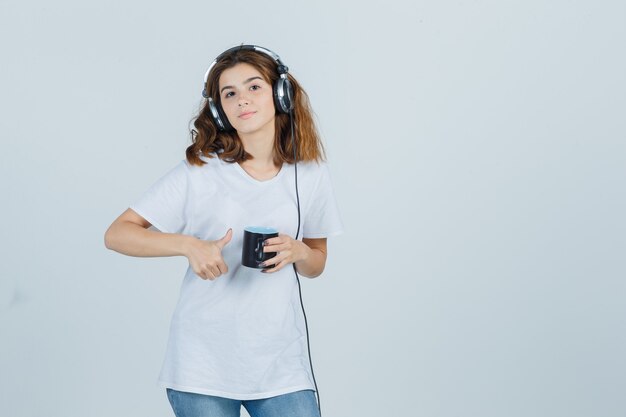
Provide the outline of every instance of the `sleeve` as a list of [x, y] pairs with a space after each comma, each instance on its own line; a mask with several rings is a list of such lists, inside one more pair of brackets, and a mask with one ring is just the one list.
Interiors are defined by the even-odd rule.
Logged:
[[321, 238], [339, 235], [343, 232], [343, 226], [342, 222], [335, 198], [327, 163], [322, 163], [320, 166], [321, 173], [316, 186], [312, 194], [308, 209], [305, 215], [303, 225], [303, 238]]
[[130, 208], [151, 223], [151, 224], [162, 232], [169, 233], [181, 233], [187, 223], [186, 209], [189, 192], [188, 193], [189, 179], [187, 163], [185, 159], [154, 183], [140, 198], [130, 205]]

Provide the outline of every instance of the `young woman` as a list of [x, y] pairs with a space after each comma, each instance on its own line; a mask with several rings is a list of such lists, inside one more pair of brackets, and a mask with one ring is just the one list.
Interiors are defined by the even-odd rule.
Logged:
[[[341, 234], [342, 226], [320, 140], [314, 124], [306, 93], [273, 51], [245, 44], [225, 51], [212, 63], [205, 77], [204, 103], [194, 122], [186, 158], [152, 185], [142, 196], [114, 221], [105, 234], [105, 247], [130, 256], [185, 256], [190, 263], [181, 286], [179, 301], [172, 318], [165, 358], [159, 378], [177, 417], [239, 416], [242, 404], [252, 417], [320, 416], [314, 394], [316, 387], [308, 352], [308, 335], [296, 272], [312, 279], [323, 272], [327, 255], [327, 237]], [[265, 240], [264, 252], [276, 252], [262, 270], [241, 266], [244, 227], [251, 225], [271, 227], [279, 231], [279, 236]], [[151, 225], [160, 231], [147, 230]]]

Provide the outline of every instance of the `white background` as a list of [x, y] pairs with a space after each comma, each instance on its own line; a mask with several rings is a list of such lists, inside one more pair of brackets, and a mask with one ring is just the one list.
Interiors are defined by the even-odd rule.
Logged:
[[320, 125], [346, 234], [329, 240], [329, 258], [324, 276], [302, 282], [323, 416], [535, 417], [622, 416], [626, 414], [625, 194], [626, 176], [626, 8], [621, 1], [545, 1], [267, 2], [36, 1], [2, 0], [0, 4], [0, 135], [0, 183], [2, 219], [0, 278], [0, 414], [15, 417], [173, 416], [164, 391], [156, 386], [169, 326], [186, 263], [186, 258], [131, 258], [105, 249], [102, 236], [111, 222], [152, 183], [182, 159], [189, 140], [188, 125], [200, 103], [205, 69], [220, 52], [241, 42], [262, 45], [278, 53], [309, 94]]

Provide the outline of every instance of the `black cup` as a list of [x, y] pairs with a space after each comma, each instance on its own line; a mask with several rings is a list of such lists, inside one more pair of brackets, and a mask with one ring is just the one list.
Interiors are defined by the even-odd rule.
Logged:
[[276, 229], [269, 227], [248, 226], [244, 230], [242, 257], [242, 265], [252, 268], [263, 269], [270, 266], [264, 267], [260, 265], [263, 262], [276, 256], [277, 252], [263, 252], [263, 242], [267, 239], [278, 236], [278, 233]]

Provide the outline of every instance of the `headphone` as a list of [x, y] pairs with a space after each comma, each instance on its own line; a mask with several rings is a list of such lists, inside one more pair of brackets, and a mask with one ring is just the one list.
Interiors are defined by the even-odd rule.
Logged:
[[273, 86], [273, 94], [276, 110], [280, 113], [290, 113], [293, 108], [293, 89], [288, 78], [288, 67], [282, 62], [277, 54], [268, 49], [254, 45], [241, 45], [230, 48], [219, 55], [211, 64], [205, 74], [204, 79], [204, 88], [202, 91], [202, 96], [207, 99], [212, 118], [220, 131], [232, 131], [233, 129], [224, 112], [220, 103], [216, 103], [209, 94], [207, 84], [208, 77], [211, 70], [224, 56], [239, 50], [251, 50], [265, 54], [271, 57], [277, 64], [277, 68], [279, 76]]

